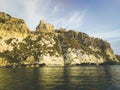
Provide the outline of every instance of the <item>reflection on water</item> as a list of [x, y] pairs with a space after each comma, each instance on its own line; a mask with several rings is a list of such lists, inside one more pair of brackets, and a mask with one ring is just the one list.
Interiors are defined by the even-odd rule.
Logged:
[[120, 66], [118, 65], [114, 65], [112, 66], [78, 66], [60, 67], [49, 67], [31, 68], [16, 68], [12, 69], [4, 68], [0, 68], [0, 90], [120, 90]]

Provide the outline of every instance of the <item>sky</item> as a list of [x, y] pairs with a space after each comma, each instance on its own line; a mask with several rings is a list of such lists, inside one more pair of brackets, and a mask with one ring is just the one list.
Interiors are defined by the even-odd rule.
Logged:
[[120, 54], [120, 11], [120, 0], [0, 0], [0, 10], [1, 12], [5, 12], [9, 14], [14, 17], [20, 18], [25, 20], [26, 23], [30, 30], [35, 30], [36, 27], [39, 23], [41, 19], [45, 20], [45, 21], [54, 25], [56, 29], [61, 27], [66, 29], [68, 30], [72, 29], [80, 32], [84, 32], [92, 36], [106, 40], [109, 42], [110, 42], [111, 46], [114, 51], [115, 54]]

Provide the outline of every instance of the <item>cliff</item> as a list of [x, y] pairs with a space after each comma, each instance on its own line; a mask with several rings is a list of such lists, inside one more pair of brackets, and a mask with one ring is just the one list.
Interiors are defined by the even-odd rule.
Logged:
[[3, 12], [0, 12], [0, 51], [2, 52], [4, 50], [11, 50], [12, 48], [12, 46], [10, 45], [8, 45], [7, 41], [10, 42], [11, 42], [12, 39], [14, 39], [14, 40], [12, 43], [16, 41], [15, 40], [19, 41], [22, 41], [23, 38], [27, 37], [29, 32], [30, 32], [25, 23], [24, 20], [13, 17], [12, 17], [9, 15]]
[[36, 28], [36, 32], [54, 32], [54, 26], [51, 24], [47, 23], [43, 20], [41, 20], [39, 24]]
[[26, 25], [24, 21], [24, 20], [12, 17], [10, 15], [3, 13], [5, 12], [0, 12], [0, 30], [2, 30], [6, 31], [4, 30], [9, 31], [13, 31], [21, 33], [28, 33], [29, 31], [29, 30]]
[[120, 55], [116, 55], [117, 58], [120, 62]]
[[14, 18], [9, 15], [2, 12], [0, 12], [0, 66], [20, 66], [22, 65], [27, 66], [35, 66], [46, 65], [51, 66], [57, 65], [61, 66], [68, 65], [88, 64], [93, 64], [97, 65], [102, 64], [117, 64], [119, 63], [118, 59], [114, 54], [109, 43], [108, 42], [98, 38], [91, 37], [85, 33], [79, 32], [73, 30], [65, 31], [67, 30], [61, 28], [57, 30], [54, 30], [54, 26], [45, 22], [46, 21], [41, 20], [35, 31], [30, 31], [27, 27], [24, 21], [25, 20]]

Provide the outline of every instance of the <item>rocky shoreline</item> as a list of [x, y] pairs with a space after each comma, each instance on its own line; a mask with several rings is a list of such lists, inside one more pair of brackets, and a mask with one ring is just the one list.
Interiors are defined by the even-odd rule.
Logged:
[[[20, 64], [16, 63], [18, 64], [11, 64], [4, 66], [0, 66], [0, 68], [17, 68], [28, 67], [26, 68], [33, 67], [44, 67], [48, 66], [43, 63], [44, 64]], [[94, 66], [92, 65], [96, 66], [100, 66], [113, 65], [120, 65], [120, 64], [112, 63], [108, 63], [98, 64], [100, 65], [86, 63], [81, 63], [83, 64], [70, 65], [59, 66], [59, 67], [70, 66]], [[57, 66], [59, 65], [57, 65], [47, 65], [50, 66], [54, 66], [52, 67]]]

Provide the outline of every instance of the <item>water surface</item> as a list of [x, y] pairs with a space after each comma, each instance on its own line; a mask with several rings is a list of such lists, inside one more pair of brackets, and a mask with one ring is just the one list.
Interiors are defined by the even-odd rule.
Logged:
[[19, 68], [0, 68], [0, 90], [120, 90], [120, 65], [110, 65], [106, 66], [76, 66], [58, 67], [48, 67], [30, 68], [23, 68], [25, 67]]

